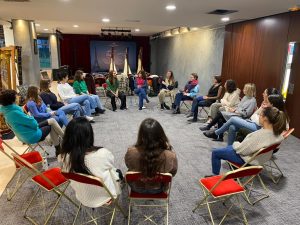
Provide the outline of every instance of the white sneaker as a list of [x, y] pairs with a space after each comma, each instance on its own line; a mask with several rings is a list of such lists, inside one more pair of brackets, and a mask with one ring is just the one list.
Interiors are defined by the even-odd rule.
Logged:
[[89, 121], [93, 121], [94, 119], [94, 118], [89, 116], [85, 116], [85, 118]]
[[144, 107], [143, 105], [142, 109], [146, 109], [145, 105]]

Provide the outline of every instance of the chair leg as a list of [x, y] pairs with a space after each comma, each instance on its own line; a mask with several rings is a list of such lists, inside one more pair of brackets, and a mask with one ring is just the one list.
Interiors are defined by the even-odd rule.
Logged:
[[24, 216], [25, 218], [31, 220], [29, 221], [33, 222], [27, 215], [28, 210], [30, 207], [33, 201], [37, 195], [40, 191], [41, 190], [39, 187], [38, 189], [33, 196], [28, 205], [26, 209], [25, 208]]
[[248, 223], [244, 210], [239, 197], [240, 196], [236, 195], [236, 198], [241, 210], [241, 211], [245, 224], [248, 225]]
[[169, 220], [168, 222], [169, 212], [169, 205], [167, 202], [166, 209], [167, 212], [166, 217], [166, 224], [168, 225], [169, 223], [168, 224]]
[[130, 198], [129, 204], [129, 208], [128, 217], [128, 225], [130, 225], [131, 213], [131, 206], [132, 202]]
[[116, 209], [116, 206], [115, 208], [114, 206], [113, 211], [111, 218], [110, 225], [114, 224], [113, 223], [114, 218]]
[[[264, 167], [267, 172], [268, 175], [273, 182], [273, 183], [277, 184], [281, 178], [282, 176], [283, 178], [283, 173], [280, 169], [278, 165], [276, 164], [275, 160], [271, 159], [270, 161], [270, 165], [265, 164]], [[276, 176], [273, 174], [273, 170], [276, 170], [279, 174], [280, 175]], [[270, 169], [270, 170], [268, 169], [269, 167]]]
[[81, 209], [82, 204], [80, 202], [80, 204], [77, 211], [74, 219], [72, 224], [75, 225], [77, 219], [80, 211]]
[[[9, 184], [11, 183], [12, 183], [16, 176], [18, 176], [14, 189], [14, 190], [10, 195], [9, 187], [7, 189], [7, 200], [10, 201], [22, 186], [25, 182], [30, 176], [31, 175], [27, 175], [21, 183], [19, 183], [21, 175], [20, 172], [21, 174], [22, 169], [17, 170], [16, 172], [11, 179], [9, 183]], [[7, 185], [9, 186], [11, 185]]]

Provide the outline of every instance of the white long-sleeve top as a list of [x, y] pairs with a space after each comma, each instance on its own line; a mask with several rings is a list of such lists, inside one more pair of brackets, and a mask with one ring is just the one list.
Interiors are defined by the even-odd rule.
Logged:
[[[110, 191], [115, 198], [120, 193], [120, 189], [118, 181], [119, 177], [114, 166], [114, 156], [110, 151], [105, 148], [102, 148], [96, 151], [88, 153], [85, 157], [85, 164], [93, 176], [101, 178], [106, 186]], [[77, 198], [82, 204], [89, 207], [94, 208], [98, 207], [106, 203], [110, 200], [110, 195], [104, 190], [106, 189], [93, 185], [85, 184], [74, 181], [71, 181], [71, 186], [74, 190]], [[69, 169], [67, 168], [69, 157], [67, 154], [65, 162], [63, 165], [63, 171], [69, 172]]]
[[63, 83], [59, 83], [57, 86], [57, 90], [59, 95], [63, 100], [63, 101], [67, 101], [67, 100], [72, 98], [75, 97], [76, 97], [76, 95], [74, 91], [72, 86], [71, 86], [67, 83], [61, 84]]
[[236, 89], [235, 91], [231, 93], [225, 92], [224, 96], [223, 97], [220, 101], [223, 107], [225, 107], [226, 111], [229, 108], [233, 108], [237, 107], [240, 102], [240, 89]]
[[[283, 136], [281, 135], [276, 136], [273, 132], [272, 130], [262, 128], [252, 133], [248, 134], [244, 140], [240, 143], [241, 142], [234, 142], [233, 144], [233, 148], [241, 157], [245, 162], [249, 161], [252, 156], [258, 151], [262, 148], [267, 147], [274, 144], [279, 143], [283, 141]], [[258, 157], [253, 161], [249, 164], [254, 165], [262, 165], [272, 157], [272, 152], [269, 152]]]

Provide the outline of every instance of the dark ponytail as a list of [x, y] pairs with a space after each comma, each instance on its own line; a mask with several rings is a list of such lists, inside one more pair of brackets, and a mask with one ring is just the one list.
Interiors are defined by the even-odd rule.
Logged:
[[273, 131], [275, 135], [279, 135], [284, 131], [286, 130], [286, 126], [287, 118], [284, 112], [274, 107], [268, 107], [263, 110], [263, 116], [267, 117], [268, 121], [273, 125]]

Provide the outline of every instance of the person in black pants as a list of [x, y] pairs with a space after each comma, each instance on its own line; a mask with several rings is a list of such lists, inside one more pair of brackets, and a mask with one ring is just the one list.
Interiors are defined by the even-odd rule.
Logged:
[[117, 75], [115, 71], [110, 71], [108, 77], [107, 81], [106, 79], [107, 89], [107, 96], [111, 98], [111, 103], [113, 111], [116, 111], [117, 108], [116, 103], [116, 97], [118, 97], [121, 101], [120, 111], [121, 110], [125, 110], [127, 109], [126, 104], [126, 96], [124, 92], [120, 92], [119, 89], [119, 82], [116, 77]]

